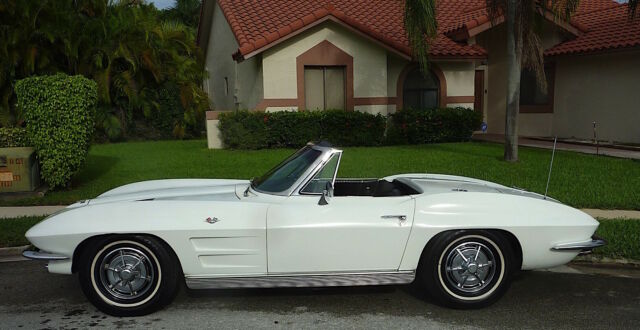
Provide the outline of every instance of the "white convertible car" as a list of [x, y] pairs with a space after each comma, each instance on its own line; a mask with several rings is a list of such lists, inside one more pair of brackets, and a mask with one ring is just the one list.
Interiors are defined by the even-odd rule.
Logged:
[[445, 175], [407, 174], [375, 179], [335, 179], [343, 151], [321, 143], [307, 145], [261, 177], [251, 181], [207, 179], [163, 180], [134, 183], [111, 190], [94, 199], [76, 203], [42, 221], [27, 232], [26, 237], [36, 248], [24, 252], [25, 257], [48, 261], [48, 272], [67, 274], [78, 273], [83, 292], [96, 307], [111, 315], [142, 315], [156, 310], [172, 301], [183, 279], [190, 289], [340, 286], [407, 284], [416, 281], [438, 302], [456, 308], [476, 308], [495, 302], [506, 290], [515, 271], [551, 267], [567, 263], [579, 254], [605, 244], [602, 240], [592, 237], [599, 223], [587, 214], [540, 195], [476, 179]]

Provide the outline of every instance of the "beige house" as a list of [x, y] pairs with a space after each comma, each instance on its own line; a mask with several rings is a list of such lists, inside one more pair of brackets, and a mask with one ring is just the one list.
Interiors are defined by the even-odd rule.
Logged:
[[[421, 74], [412, 58], [403, 23], [403, 2], [395, 0], [350, 1], [272, 0], [252, 1], [204, 0], [198, 42], [205, 52], [209, 78], [203, 83], [214, 109], [219, 111], [241, 109], [260, 111], [294, 111], [340, 109], [386, 114], [410, 107], [466, 107], [483, 113], [489, 133], [503, 133], [506, 93], [505, 33], [504, 24], [488, 21], [484, 0], [459, 1], [439, 0], [438, 9], [439, 32], [430, 49], [430, 74]], [[548, 85], [546, 90], [539, 89], [530, 73], [522, 72], [519, 135], [592, 139], [592, 123], [597, 121], [599, 138], [603, 140], [640, 143], [640, 19], [628, 20], [626, 6], [610, 0], [583, 0], [571, 23], [555, 21], [550, 13], [543, 17], [543, 37]], [[208, 118], [214, 120], [217, 115], [213, 111]]]

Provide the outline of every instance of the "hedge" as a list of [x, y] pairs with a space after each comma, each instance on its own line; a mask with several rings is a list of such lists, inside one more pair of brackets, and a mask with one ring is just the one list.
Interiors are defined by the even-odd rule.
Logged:
[[269, 113], [244, 111], [221, 113], [219, 126], [225, 147], [235, 149], [249, 149], [299, 147], [310, 141], [326, 140], [337, 146], [369, 146], [385, 144], [416, 144], [442, 142], [453, 142], [469, 140], [474, 130], [479, 129], [483, 114], [466, 108], [445, 108], [439, 109], [414, 110], [410, 109], [399, 111], [386, 117], [380, 114], [376, 115], [355, 111], [333, 110], [321, 111], [281, 112]]
[[2, 127], [0, 130], [0, 148], [11, 147], [26, 147], [31, 146], [27, 137], [25, 128], [13, 127]]
[[390, 118], [387, 133], [387, 142], [390, 144], [417, 144], [451, 142], [469, 141], [474, 131], [480, 128], [482, 121], [482, 114], [477, 111], [473, 111], [467, 108], [456, 107], [456, 108], [418, 109], [406, 109], [389, 115]]
[[15, 84], [15, 90], [18, 101], [18, 107], [22, 111], [26, 124], [26, 132], [39, 160], [42, 178], [52, 188], [69, 185], [73, 174], [77, 172], [83, 164], [87, 156], [94, 128], [95, 107], [97, 102], [97, 86], [95, 82], [81, 76], [69, 76], [60, 73], [55, 75], [30, 77], [19, 81]]
[[379, 145], [383, 143], [386, 117], [361, 112], [337, 110], [328, 110], [324, 111], [278, 112], [271, 113], [242, 111], [225, 113], [220, 114], [220, 129], [224, 145], [229, 148], [248, 149], [299, 147], [310, 141], [319, 140], [327, 140], [336, 145], [345, 146], [368, 146]]

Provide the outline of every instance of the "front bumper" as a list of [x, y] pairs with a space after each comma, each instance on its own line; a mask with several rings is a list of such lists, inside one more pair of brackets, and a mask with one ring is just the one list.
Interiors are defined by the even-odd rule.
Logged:
[[595, 236], [594, 235], [590, 241], [578, 242], [557, 244], [550, 249], [553, 251], [574, 251], [572, 252], [578, 251], [582, 254], [590, 253], [594, 249], [606, 245], [607, 243], [605, 240]]
[[65, 260], [69, 259], [69, 257], [62, 255], [45, 252], [39, 251], [29, 250], [27, 250], [23, 252], [23, 256], [26, 258], [36, 260], [57, 261], [61, 260]]

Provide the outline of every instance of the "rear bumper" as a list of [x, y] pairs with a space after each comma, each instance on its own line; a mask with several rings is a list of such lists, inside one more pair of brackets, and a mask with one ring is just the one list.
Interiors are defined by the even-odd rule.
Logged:
[[62, 255], [45, 252], [40, 251], [26, 250], [28, 251], [24, 251], [22, 255], [26, 258], [36, 260], [57, 261], [61, 260], [65, 260], [69, 259], [69, 257]]
[[607, 243], [605, 240], [595, 236], [594, 235], [590, 241], [577, 242], [557, 244], [550, 249], [553, 251], [570, 251], [574, 252], [578, 251], [582, 254], [590, 253], [594, 249], [606, 245]]

